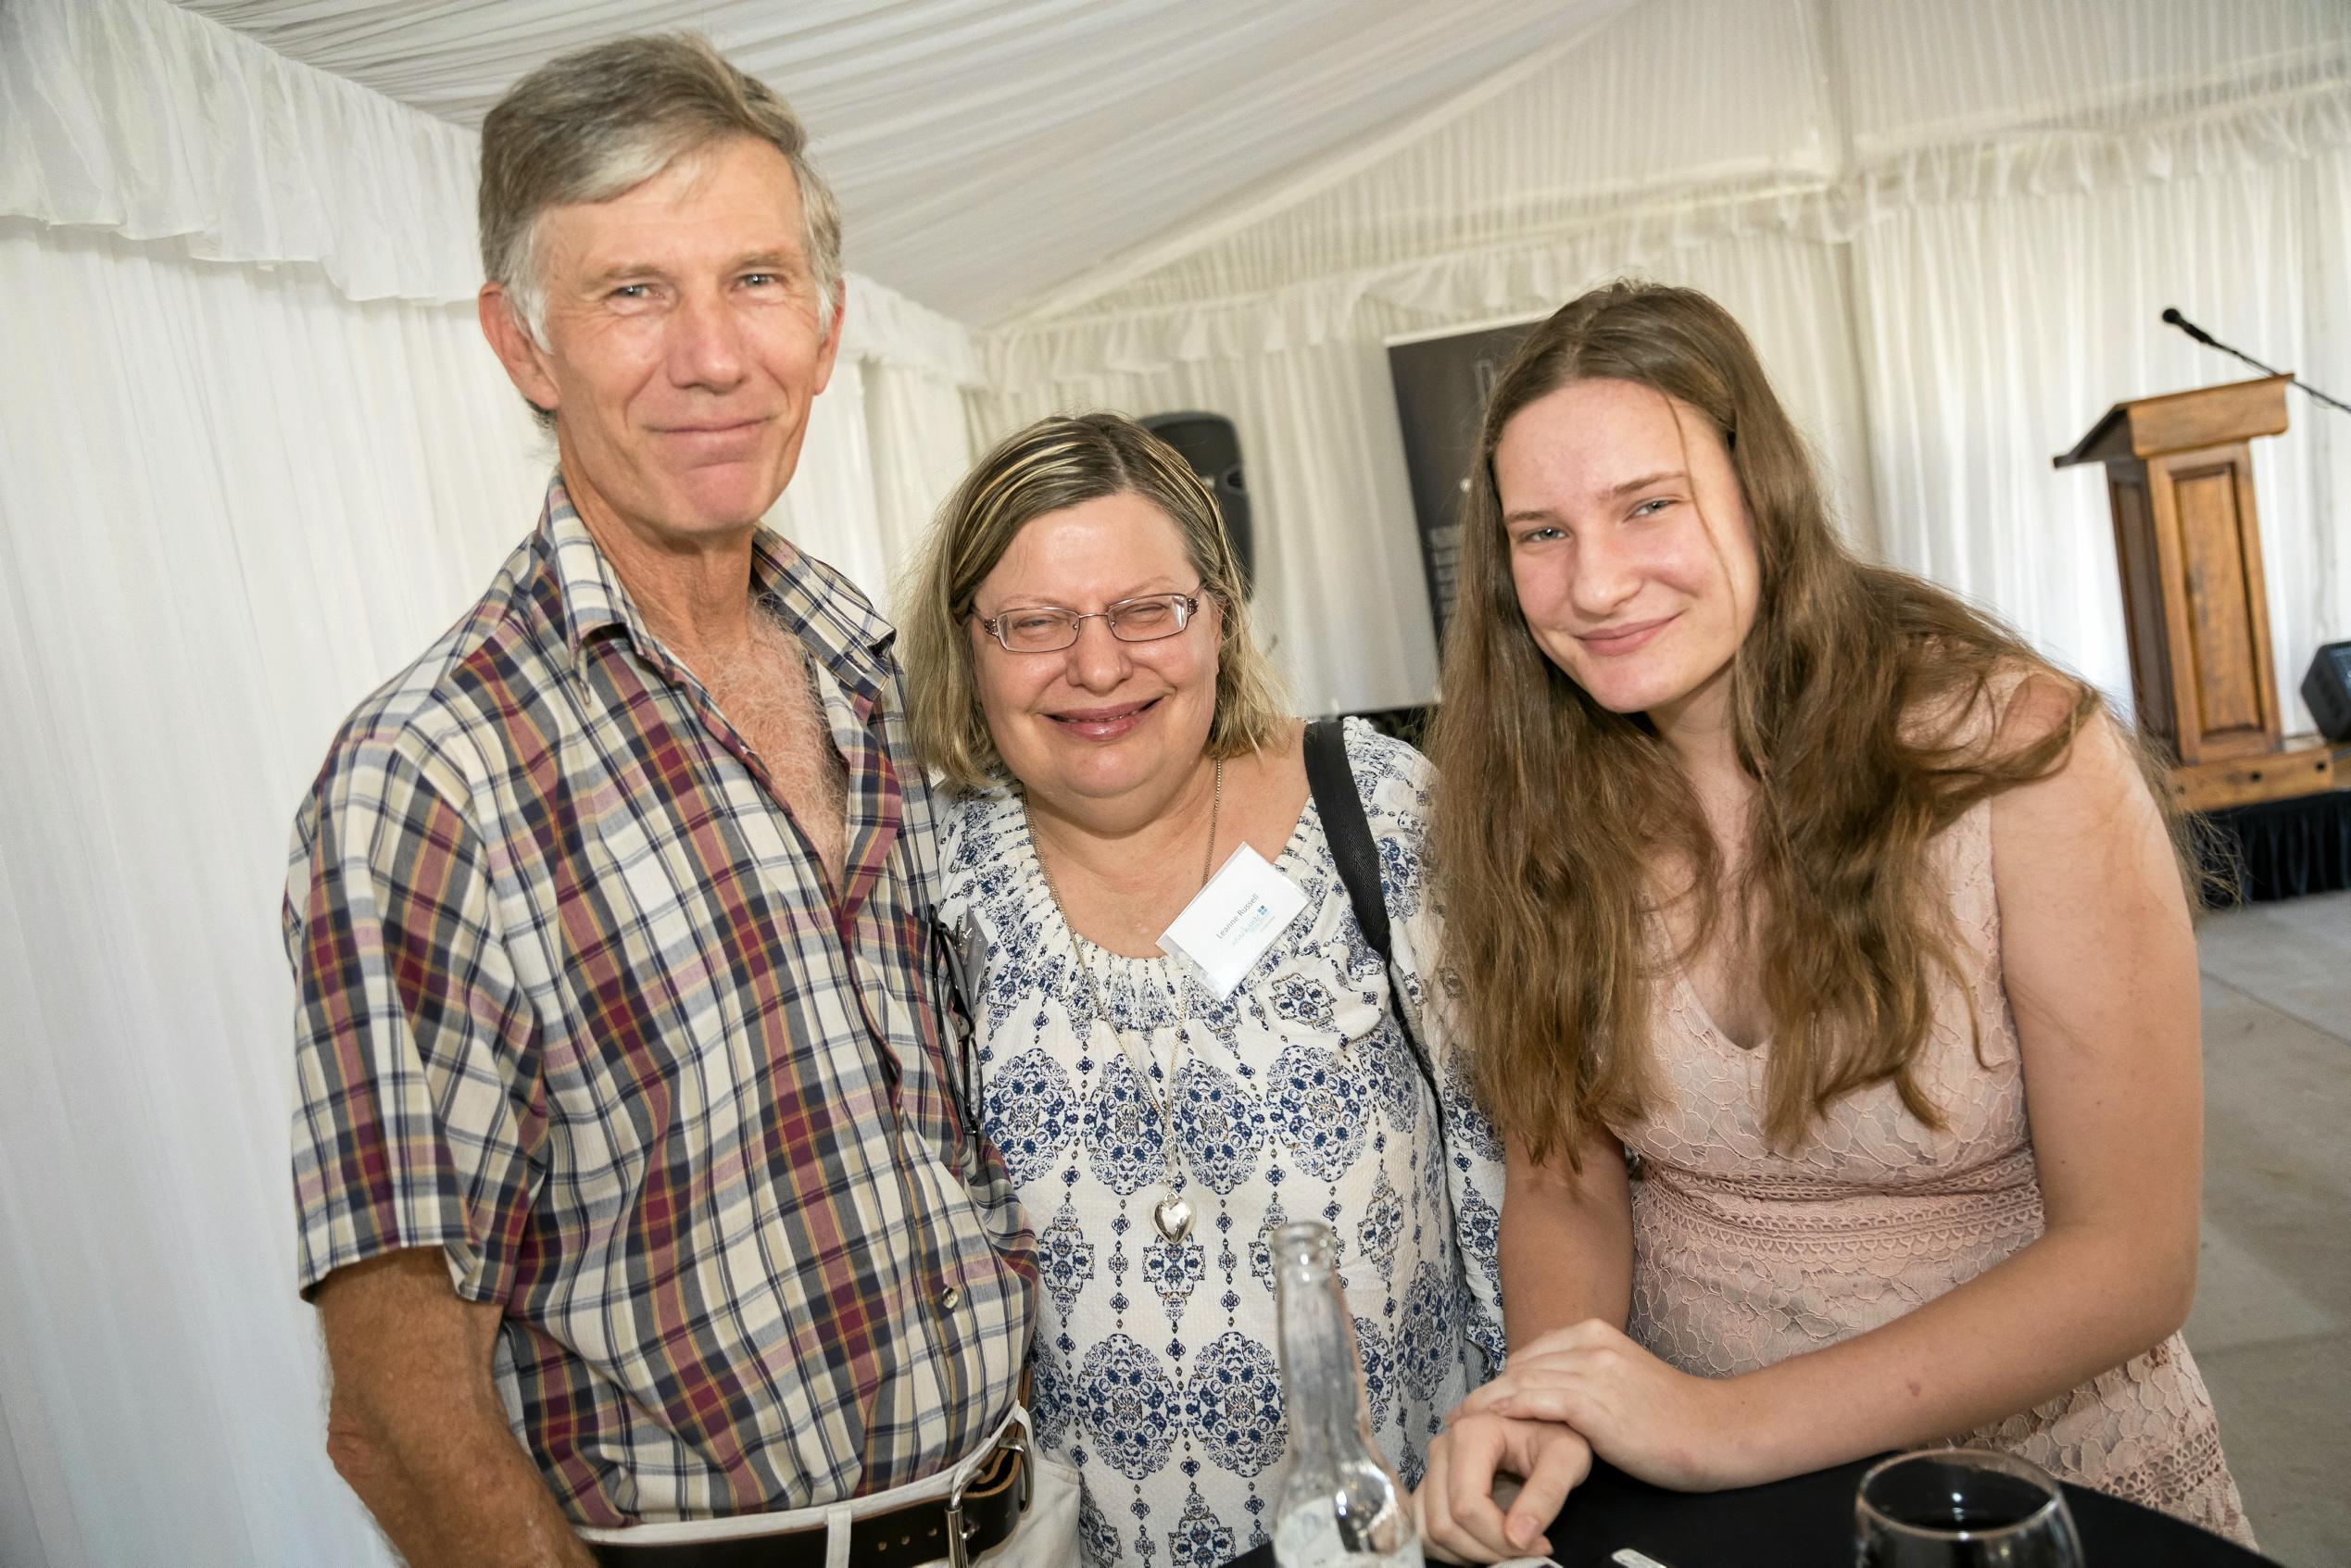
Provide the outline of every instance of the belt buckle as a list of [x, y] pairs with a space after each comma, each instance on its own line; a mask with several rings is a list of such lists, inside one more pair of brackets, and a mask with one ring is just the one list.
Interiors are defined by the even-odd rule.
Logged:
[[977, 1525], [965, 1523], [962, 1513], [961, 1493], [960, 1487], [950, 1499], [946, 1514], [946, 1529], [949, 1568], [971, 1568], [972, 1560], [967, 1542]]
[[[946, 1514], [946, 1531], [949, 1568], [971, 1568], [973, 1561], [968, 1543], [978, 1528], [976, 1522], [967, 1523], [963, 1517], [962, 1503], [965, 1489], [971, 1476], [956, 1483], [949, 1498]], [[1025, 1513], [1033, 1497], [1033, 1475], [1026, 1461], [1027, 1446], [1025, 1427], [1009, 1434], [999, 1448], [1011, 1449], [1019, 1467], [1020, 1512]], [[974, 1476], [988, 1466], [981, 1465], [972, 1472]]]

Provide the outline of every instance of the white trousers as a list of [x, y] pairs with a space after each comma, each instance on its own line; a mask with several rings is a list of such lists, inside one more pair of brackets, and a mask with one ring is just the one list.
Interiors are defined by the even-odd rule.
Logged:
[[1079, 1473], [1072, 1467], [1039, 1456], [1032, 1446], [1024, 1460], [1034, 1474], [1031, 1500], [1012, 1536], [975, 1560], [990, 1568], [1073, 1568], [1078, 1561]]
[[[965, 1461], [921, 1482], [838, 1503], [804, 1509], [706, 1520], [579, 1530], [588, 1542], [653, 1546], [723, 1540], [820, 1529], [826, 1531], [828, 1568], [849, 1568], [852, 1526], [857, 1520], [923, 1502], [946, 1500], [969, 1484], [1016, 1424], [1024, 1435], [1032, 1496], [1012, 1536], [973, 1561], [988, 1568], [1067, 1568], [1077, 1561], [1078, 1473], [1068, 1466], [1038, 1457], [1025, 1410], [1016, 1407], [997, 1433]], [[943, 1568], [944, 1557], [930, 1568]]]

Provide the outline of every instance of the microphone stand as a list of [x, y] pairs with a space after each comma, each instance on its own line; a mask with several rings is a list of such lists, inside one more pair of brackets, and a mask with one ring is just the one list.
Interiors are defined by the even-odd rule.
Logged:
[[2321, 404], [2346, 414], [2351, 414], [2351, 407], [2291, 375], [2265, 363], [2214, 337], [2182, 316], [2176, 307], [2167, 307], [2160, 318], [2165, 323], [2176, 327], [2198, 343], [2228, 354], [2269, 375], [2285, 375], [2292, 385], [2299, 388]]

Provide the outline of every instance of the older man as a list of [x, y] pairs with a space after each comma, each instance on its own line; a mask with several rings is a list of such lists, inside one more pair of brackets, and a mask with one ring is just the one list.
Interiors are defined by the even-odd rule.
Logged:
[[[412, 1564], [817, 1563], [960, 1562], [1006, 1537], [1025, 1486], [1012, 1436], [1035, 1269], [1004, 1169], [967, 1125], [932, 911], [937, 879], [925, 780], [908, 759], [891, 632], [843, 578], [758, 525], [788, 480], [839, 345], [839, 219], [787, 107], [695, 39], [645, 37], [557, 60], [519, 82], [484, 123], [480, 322], [514, 383], [553, 430], [559, 461], [538, 523], [470, 615], [346, 721], [298, 818], [285, 917], [299, 997], [295, 1156], [303, 1286], [320, 1309], [334, 1383], [328, 1442], [337, 1466]], [[1025, 1529], [1025, 1562], [1059, 1555]]]

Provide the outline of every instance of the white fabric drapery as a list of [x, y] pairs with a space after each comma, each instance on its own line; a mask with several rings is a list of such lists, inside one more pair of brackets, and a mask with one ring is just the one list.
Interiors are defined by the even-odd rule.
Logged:
[[851, 264], [962, 320], [976, 322], [1161, 232], [1182, 215], [1216, 207], [1238, 188], [1285, 186], [1301, 160], [1353, 157], [1422, 106], [1436, 105], [1640, 0], [1486, 0], [1442, 6], [1417, 0], [920, 0], [890, 5], [781, 0], [518, 0], [421, 6], [414, 0], [182, 0], [283, 53], [460, 125], [472, 126], [512, 80], [538, 62], [619, 32], [700, 29], [743, 68], [772, 82], [804, 117], [849, 220]]
[[[2262, 166], [2228, 177], [2132, 184], [2113, 191], [1922, 206], [1861, 232], [1855, 257], [1871, 405], [1878, 509], [1891, 558], [1971, 596], [2031, 633], [2047, 651], [2113, 695], [2129, 698], [2130, 669], [2103, 471], [2050, 468], [2113, 400], [2258, 374], [2156, 324], [2167, 305], [2246, 345], [2269, 345], [2320, 388], [2351, 387], [2351, 328], [2327, 287], [2322, 263], [2339, 264], [2342, 232], [2324, 232], [2323, 215], [2351, 190], [2351, 152]], [[2342, 546], [2351, 502], [2343, 464], [2351, 451], [2351, 421], [2290, 391], [2288, 434], [2252, 443], [2277, 688], [2291, 729], [2309, 726], [2296, 690], [2318, 644], [2351, 633], [2351, 594]]]
[[[1868, 545], [1867, 457], [1855, 364], [1833, 254], [1776, 234], [1629, 257], [1610, 238], [1524, 247], [1387, 270], [1352, 282], [1349, 299], [1334, 305], [1317, 283], [1219, 314], [1182, 306], [984, 339], [993, 388], [972, 395], [978, 422], [992, 436], [1053, 410], [1101, 407], [1138, 411], [1209, 408], [1232, 417], [1240, 436], [1256, 533], [1259, 626], [1304, 713], [1359, 711], [1426, 703], [1436, 689], [1436, 655], [1384, 341], [1424, 327], [1540, 314], [1637, 259], [1658, 275], [1708, 290], [1749, 322], [1761, 354], [1840, 484], [1838, 507], [1857, 541]], [[1245, 334], [1263, 320], [1276, 345], [1269, 349], [1218, 336], [1221, 328]]]
[[[9, 0], [0, 6], [0, 122], [10, 156], [0, 161], [0, 212], [176, 243], [199, 258], [273, 266], [317, 263], [347, 298], [470, 303], [481, 282], [474, 215], [478, 140], [471, 130], [422, 114], [346, 80], [294, 61], [166, 0]], [[847, 354], [924, 370], [960, 386], [977, 376], [967, 328], [854, 271]], [[403, 46], [421, 44], [415, 25], [403, 22]]]
[[[1336, 183], [1303, 182], [1293, 200], [1235, 232], [1217, 232], [1147, 272], [1103, 268], [999, 329], [1104, 317], [1148, 306], [1191, 305], [1204, 320], [1312, 282], [1326, 302], [1379, 270], [1467, 260], [1501, 245], [1592, 232], [1644, 251], [1762, 231], [1843, 240], [1879, 215], [1921, 202], [2105, 189], [2131, 181], [2232, 172], [2280, 157], [2308, 157], [2351, 140], [2351, 9], [2328, 0], [1644, 0], [1540, 69], [1493, 94], [1465, 95], [1417, 136]], [[1289, 331], [1295, 323], [1267, 320], [1257, 336]]]
[[[1381, 343], [1389, 335], [1548, 311], [1590, 283], [1627, 272], [1706, 287], [1739, 315], [1839, 486], [1854, 539], [1978, 597], [2129, 707], [2129, 682], [2104, 496], [2094, 478], [2047, 466], [2112, 401], [2251, 374], [2156, 324], [2166, 304], [2340, 392], [2351, 325], [2321, 304], [2341, 297], [2342, 150], [2351, 146], [2351, 6], [2295, 0], [1648, 0], [1541, 70], [1482, 97], [1370, 166], [1142, 274], [1112, 268], [1059, 292], [1060, 305], [983, 334], [987, 386], [973, 397], [983, 435], [1057, 408], [1215, 408], [1241, 426], [1261, 552], [1272, 558], [1264, 611], [1309, 710], [1421, 703], [1436, 690], [1425, 605], [1382, 597], [1418, 569]], [[2302, 717], [2293, 691], [2317, 643], [2351, 626], [2351, 568], [2338, 541], [2345, 433], [2297, 395], [2289, 436], [2259, 446], [2273, 637], [2289, 727]], [[1352, 365], [1324, 404], [1277, 395], [1306, 366]]]
[[[549, 455], [473, 324], [473, 138], [156, 0], [4, 0], [0, 31], [0, 288], [17, 305], [0, 318], [0, 1563], [32, 1568], [172, 1562], [229, 1568], [388, 1562], [371, 1524], [325, 1461], [315, 1322], [291, 1291], [288, 986], [276, 919], [290, 816], [341, 716], [466, 608], [534, 518]], [[977, 374], [967, 331], [862, 277], [851, 277], [841, 358], [775, 522], [879, 596], [901, 538], [970, 455], [961, 389]]]
[[367, 1524], [322, 1454], [313, 1321], [291, 1291], [293, 1241], [283, 1133], [290, 1094], [289, 994], [276, 920], [289, 815], [343, 712], [454, 619], [528, 524], [543, 476], [534, 432], [461, 307], [348, 303], [316, 268], [224, 268], [102, 232], [59, 231], [0, 220], [0, 291], [38, 306], [0, 318], [0, 629], [1, 818], [0, 992], [9, 1092], [0, 1096], [0, 1412], [25, 1474], [36, 1565], [358, 1563], [383, 1561]]
[[[531, 518], [546, 455], [472, 327], [472, 138], [159, 0], [0, 0], [0, 1562], [50, 1568], [170, 1562], [224, 1568], [386, 1561], [324, 1457], [312, 1325], [291, 1293], [284, 1141], [287, 994], [275, 911], [287, 818], [338, 717], [462, 609]], [[974, 255], [987, 298], [1025, 281], [1056, 304], [986, 341], [861, 276], [852, 278], [843, 358], [777, 521], [879, 594], [971, 451], [963, 403], [983, 435], [1068, 404], [1226, 409], [1240, 422], [1261, 521], [1264, 619], [1309, 711], [1421, 701], [1436, 677], [1381, 341], [1389, 334], [1538, 312], [1628, 267], [1708, 288], [1739, 313], [1828, 463], [1856, 539], [1980, 597], [2112, 691], [2123, 669], [2105, 511], [2095, 477], [2046, 467], [2110, 400], [2240, 373], [2153, 325], [2166, 304], [2339, 392], [2351, 384], [2351, 109], [2342, 6], [2305, 0], [1644, 0], [1573, 11], [1618, 22], [1502, 73], [1409, 142], [1336, 166], [1195, 253], [1152, 245], [1074, 288], [1011, 271], [1048, 228], [1006, 220]], [[2257, 446], [2282, 696], [2319, 639], [2351, 630], [2350, 435], [2297, 395], [2291, 435]], [[1132, 149], [1090, 175], [1125, 220], [1192, 199], [1140, 188], [1152, 159]], [[900, 236], [940, 222], [911, 163], [870, 185]], [[1103, 126], [1145, 114], [1098, 52], [1077, 62]], [[1190, 169], [1280, 145], [1279, 124], [1186, 149]], [[1548, 6], [1484, 12], [1481, 48], [1523, 43]], [[1009, 188], [1009, 161], [985, 183], [1020, 215], [1071, 199]], [[896, 128], [956, 140], [909, 94]], [[1308, 72], [1299, 89], [1325, 107], [1360, 82]], [[978, 79], [1017, 33], [961, 62]], [[983, 163], [1003, 145], [975, 135], [955, 148]], [[1423, 112], [1364, 107], [1361, 126]]]
[[[899, 578], [913, 560], [942, 501], [949, 495], [975, 457], [968, 439], [969, 426], [962, 388], [940, 377], [885, 362], [873, 362], [865, 373], [865, 420], [874, 441], [875, 534], [889, 583], [882, 602], [895, 603]], [[960, 443], [938, 435], [961, 425], [966, 439]]]
[[[190, 257], [267, 267], [315, 263], [352, 302], [391, 298], [471, 307], [482, 275], [474, 245], [475, 135], [295, 61], [164, 0], [9, 0], [0, 6], [0, 118], [12, 156], [0, 161], [0, 212], [182, 246]], [[879, 596], [896, 551], [876, 545], [874, 518], [923, 515], [946, 493], [938, 475], [969, 458], [969, 423], [952, 395], [980, 378], [970, 331], [867, 277], [849, 274], [838, 395], [821, 407], [799, 482], [809, 493], [778, 515], [800, 544]], [[896, 389], [886, 408], [925, 423], [858, 433], [843, 423], [865, 419], [864, 366], [886, 365]]]
[[346, 81], [288, 62], [256, 43], [158, 0], [80, 5], [65, 0], [11, 0], [0, 8], [0, 127], [10, 132], [0, 166], [0, 213], [36, 217], [54, 224], [103, 227], [137, 239], [173, 238], [200, 258], [274, 266], [297, 261], [318, 263], [349, 299], [467, 300], [480, 282], [469, 214], [475, 187], [475, 137]]

